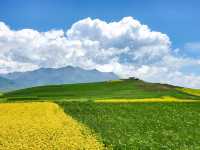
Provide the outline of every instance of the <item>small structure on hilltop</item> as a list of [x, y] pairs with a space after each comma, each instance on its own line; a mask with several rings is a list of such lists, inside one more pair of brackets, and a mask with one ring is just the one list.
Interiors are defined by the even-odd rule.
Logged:
[[127, 79], [132, 80], [140, 80], [138, 78], [134, 77], [130, 77]]

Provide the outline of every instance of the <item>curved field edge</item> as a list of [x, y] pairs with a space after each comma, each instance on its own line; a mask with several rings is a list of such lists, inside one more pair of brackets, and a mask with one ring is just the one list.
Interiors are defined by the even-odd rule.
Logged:
[[44, 149], [49, 150], [53, 149], [66, 150], [66, 149], [75, 150], [79, 149], [82, 150], [99, 150], [103, 149], [103, 144], [101, 144], [95, 135], [91, 131], [89, 128], [73, 119], [72, 117], [64, 113], [62, 109], [58, 105], [54, 103], [44, 102], [34, 102], [30, 103], [8, 103], [0, 104], [0, 149], [7, 150], [32, 149], [38, 149], [36, 150]]

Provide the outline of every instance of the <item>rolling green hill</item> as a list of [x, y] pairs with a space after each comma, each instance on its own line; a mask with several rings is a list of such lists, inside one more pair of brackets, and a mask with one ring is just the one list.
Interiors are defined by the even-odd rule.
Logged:
[[84, 100], [105, 99], [109, 99], [113, 98], [118, 99], [122, 98], [125, 99], [131, 99], [135, 98], [139, 99], [144, 98], [160, 98], [166, 96], [174, 97], [181, 99], [200, 99], [200, 96], [184, 92], [184, 90], [180, 90], [182, 88], [165, 84], [151, 83], [146, 82], [136, 79], [124, 79], [126, 80], [121, 80], [102, 82], [92, 83], [70, 84], [61, 85], [43, 86], [24, 89], [6, 93], [4, 93], [3, 97], [9, 100], [34, 100], [39, 99], [44, 100], [48, 99], [57, 100]]
[[[139, 149], [143, 150], [152, 149], [158, 150], [163, 149], [185, 149], [190, 150], [199, 149], [200, 142], [200, 135], [198, 131], [200, 130], [199, 109], [200, 101], [186, 103], [186, 100], [200, 100], [200, 90], [188, 89], [165, 84], [150, 83], [135, 79], [127, 79], [125, 80], [121, 80], [93, 83], [71, 84], [60, 85], [44, 86], [30, 88], [4, 93], [0, 96], [1, 102], [8, 102], [25, 101], [29, 102], [33, 100], [43, 101], [44, 100], [50, 100], [55, 101], [63, 108], [66, 113], [81, 123], [82, 123], [91, 129], [108, 149], [119, 150], [127, 149], [125, 150]], [[157, 103], [148, 102], [142, 103], [143, 98], [154, 98], [171, 97], [182, 99], [181, 103], [167, 101], [166, 103], [158, 101]], [[140, 103], [136, 102], [132, 103], [125, 101], [135, 99], [139, 99]], [[117, 103], [108, 101], [110, 99], [117, 100]], [[91, 100], [100, 100], [100, 102]], [[102, 98], [106, 102], [102, 102]]]

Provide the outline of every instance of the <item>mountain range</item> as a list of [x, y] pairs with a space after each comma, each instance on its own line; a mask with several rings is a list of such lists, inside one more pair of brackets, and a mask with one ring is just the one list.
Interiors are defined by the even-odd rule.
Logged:
[[118, 79], [118, 76], [111, 72], [101, 72], [95, 69], [91, 70], [86, 70], [78, 67], [66, 66], [68, 67], [58, 68], [41, 68], [36, 70], [24, 72], [16, 72], [5, 74], [0, 74], [0, 90], [3, 91], [8, 91], [13, 90], [30, 87], [46, 85], [64, 84], [79, 83], [97, 82], [110, 80], [114, 80]]

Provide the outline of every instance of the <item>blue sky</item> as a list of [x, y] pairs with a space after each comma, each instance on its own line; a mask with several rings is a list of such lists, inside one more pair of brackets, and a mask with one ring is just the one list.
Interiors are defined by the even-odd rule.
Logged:
[[44, 67], [52, 67], [56, 68], [69, 65], [76, 66], [86, 69], [96, 69], [100, 71], [113, 72], [123, 78], [134, 76], [152, 82], [160, 82], [195, 88], [200, 88], [200, 18], [200, 0], [109, 0], [0, 0], [0, 73], [5, 73], [17, 71], [23, 71], [32, 70]]
[[86, 17], [97, 18], [107, 21], [115, 21], [119, 20], [123, 17], [127, 16], [131, 16], [137, 19], [143, 23], [148, 25], [151, 29], [165, 33], [170, 37], [172, 42], [172, 46], [176, 48], [180, 48], [184, 46], [185, 43], [192, 42], [200, 41], [200, 31], [199, 29], [200, 25], [200, 21], [199, 17], [200, 11], [199, 7], [200, 5], [200, 0], [133, 0], [0, 0], [0, 19], [10, 26], [15, 29], [30, 28], [36, 29], [40, 31], [46, 31], [53, 28], [61, 28], [65, 29], [70, 27], [74, 22]]

